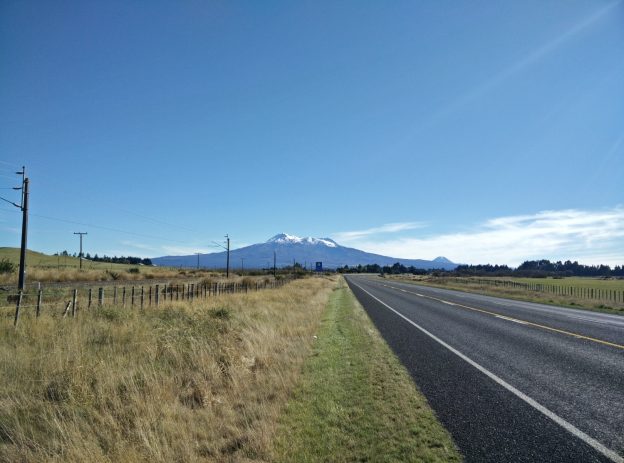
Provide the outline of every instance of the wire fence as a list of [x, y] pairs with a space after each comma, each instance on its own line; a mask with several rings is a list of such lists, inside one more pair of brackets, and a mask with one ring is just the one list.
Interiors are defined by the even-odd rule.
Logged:
[[499, 287], [514, 288], [566, 297], [565, 296], [596, 301], [619, 303], [624, 303], [624, 290], [620, 290], [603, 288], [595, 288], [579, 286], [557, 285], [529, 282], [520, 282], [509, 280], [481, 279], [477, 278], [465, 278], [456, 277], [449, 279], [459, 284], [476, 284]]
[[88, 287], [35, 289], [8, 293], [0, 306], [0, 314], [6, 317], [12, 317], [15, 326], [25, 313], [38, 317], [45, 312], [64, 317], [76, 317], [80, 310], [86, 310], [98, 307], [111, 306], [119, 306], [130, 309], [156, 307], [163, 303], [177, 301], [192, 302], [223, 295], [246, 293], [285, 286], [291, 279], [263, 279], [238, 282], [194, 283], [173, 283], [126, 286], [105, 286], [101, 285]]

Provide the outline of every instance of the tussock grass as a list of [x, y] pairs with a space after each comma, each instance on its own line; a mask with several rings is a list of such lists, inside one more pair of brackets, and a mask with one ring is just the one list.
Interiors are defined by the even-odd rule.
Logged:
[[269, 460], [278, 415], [300, 376], [302, 364], [309, 352], [331, 289], [336, 282], [323, 277], [295, 281], [280, 289], [216, 297], [204, 301], [164, 303], [157, 309], [150, 308], [143, 311], [110, 307], [82, 311], [75, 320], [44, 315], [38, 319], [24, 318], [16, 330], [7, 323], [0, 327], [0, 461], [172, 462]]
[[461, 458], [450, 436], [437, 420], [433, 412], [412, 381], [408, 373], [387, 345], [344, 282], [332, 295], [311, 357], [305, 364], [301, 382], [281, 419], [274, 458], [281, 462], [456, 462]]

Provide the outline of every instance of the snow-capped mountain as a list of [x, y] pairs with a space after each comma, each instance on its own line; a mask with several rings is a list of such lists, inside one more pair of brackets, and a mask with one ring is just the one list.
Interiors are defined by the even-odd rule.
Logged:
[[[439, 257], [432, 261], [417, 259], [407, 259], [378, 255], [343, 246], [328, 238], [300, 237], [282, 233], [274, 236], [265, 242], [248, 246], [230, 251], [230, 265], [232, 269], [240, 269], [242, 265], [246, 269], [273, 267], [274, 254], [276, 259], [277, 267], [289, 266], [296, 262], [302, 265], [314, 266], [315, 262], [322, 262], [324, 268], [332, 269], [346, 265], [352, 266], [372, 264], [378, 264], [382, 266], [400, 263], [406, 266], [429, 269], [453, 269], [458, 265], [443, 257]], [[160, 266], [185, 267], [197, 267], [197, 255], [186, 256], [168, 256], [152, 258], [154, 264]], [[205, 268], [225, 268], [226, 262], [226, 251], [199, 255], [199, 266]]]
[[328, 238], [318, 238], [308, 237], [302, 238], [292, 235], [283, 233], [276, 235], [268, 240], [267, 243], [290, 244], [318, 245], [324, 245], [330, 247], [337, 247], [338, 245], [336, 242]]

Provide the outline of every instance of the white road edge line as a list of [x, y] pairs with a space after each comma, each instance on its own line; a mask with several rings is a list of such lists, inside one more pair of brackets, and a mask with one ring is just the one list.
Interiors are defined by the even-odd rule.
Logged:
[[619, 463], [624, 463], [624, 458], [583, 432], [536, 401], [468, 357], [445, 342], [396, 310], [357, 284], [353, 283], [357, 287], [425, 334], [449, 350], [506, 389], [513, 394], [546, 416], [572, 434], [614, 462]]

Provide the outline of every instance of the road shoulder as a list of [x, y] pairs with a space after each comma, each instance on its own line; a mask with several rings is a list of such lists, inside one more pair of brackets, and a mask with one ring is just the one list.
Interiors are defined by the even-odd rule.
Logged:
[[380, 335], [345, 283], [341, 282], [329, 301], [312, 355], [305, 364], [300, 384], [283, 413], [275, 443], [275, 460], [307, 462], [324, 461], [375, 461], [398, 462], [421, 461], [434, 462], [461, 461], [460, 456], [449, 434], [438, 421], [423, 395], [419, 392], [405, 369]]

